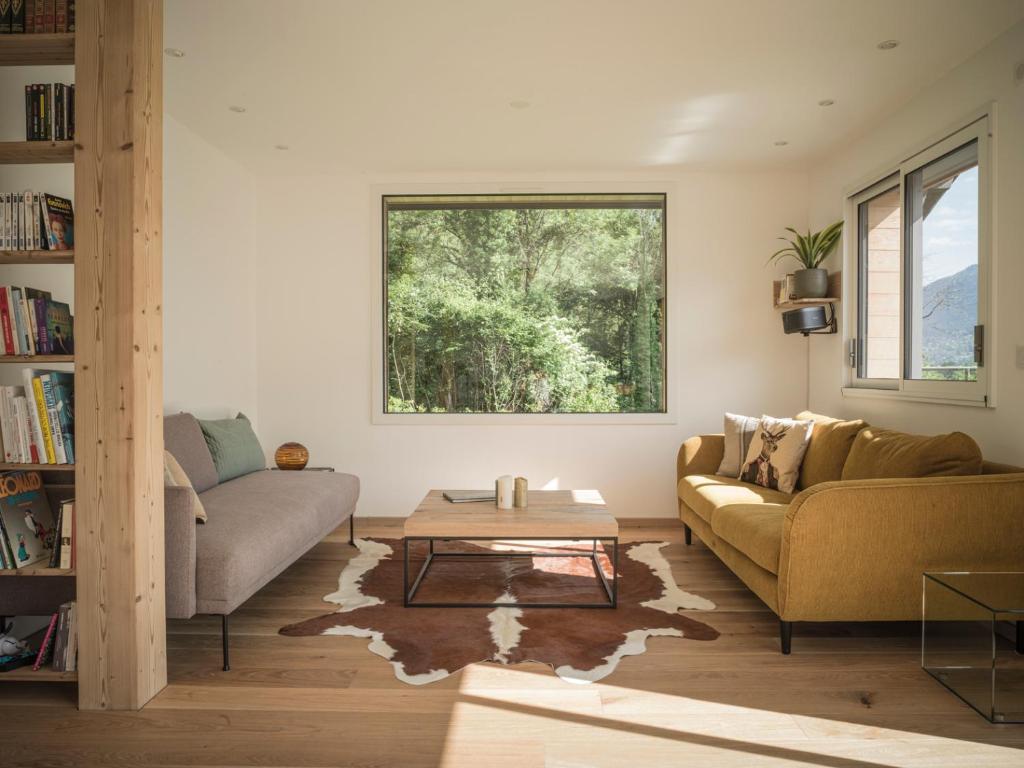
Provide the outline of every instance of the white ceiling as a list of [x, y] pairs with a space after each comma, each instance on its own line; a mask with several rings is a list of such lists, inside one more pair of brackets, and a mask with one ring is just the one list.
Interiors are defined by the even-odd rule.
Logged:
[[[273, 172], [346, 169], [379, 173], [638, 169], [663, 167], [754, 168], [799, 167], [856, 135], [1024, 17], [1023, 0], [440, 0], [165, 0], [165, 46], [184, 50], [183, 59], [165, 57], [166, 111], [230, 155], [255, 168]], [[879, 51], [876, 43], [890, 38], [902, 41], [896, 50]], [[833, 98], [836, 105], [822, 109], [816, 102]], [[512, 101], [529, 101], [526, 109], [511, 108]], [[245, 106], [244, 115], [229, 111], [229, 105]]]

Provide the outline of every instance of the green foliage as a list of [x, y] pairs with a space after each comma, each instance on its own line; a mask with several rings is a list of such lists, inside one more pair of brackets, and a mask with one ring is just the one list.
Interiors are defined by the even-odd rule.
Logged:
[[769, 263], [774, 263], [783, 258], [788, 257], [794, 258], [806, 269], [818, 268], [821, 263], [828, 257], [838, 244], [844, 222], [840, 220], [812, 235], [809, 230], [805, 236], [789, 226], [785, 229], [793, 234], [794, 238], [778, 237], [789, 245], [774, 253], [769, 259]]
[[401, 210], [388, 212], [387, 297], [388, 412], [557, 413], [662, 411], [664, 274], [661, 211], [640, 209], [461, 209], [457, 210]]

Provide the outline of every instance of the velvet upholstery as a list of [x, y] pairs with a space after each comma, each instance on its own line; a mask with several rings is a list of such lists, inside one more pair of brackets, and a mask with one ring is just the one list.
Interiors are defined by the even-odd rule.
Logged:
[[796, 419], [813, 421], [814, 425], [806, 452], [804, 456], [797, 488], [801, 490], [823, 482], [841, 480], [844, 465], [857, 435], [867, 424], [862, 420], [840, 420], [807, 411], [797, 414]]

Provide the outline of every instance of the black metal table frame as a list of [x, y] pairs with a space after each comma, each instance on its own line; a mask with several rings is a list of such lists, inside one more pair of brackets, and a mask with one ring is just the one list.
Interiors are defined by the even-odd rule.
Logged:
[[[403, 541], [403, 603], [405, 607], [458, 608], [484, 608], [507, 607], [531, 608], [616, 608], [618, 592], [618, 537], [573, 537], [511, 536], [505, 537], [463, 536], [404, 536]], [[464, 602], [414, 602], [414, 597], [434, 560], [448, 557], [497, 558], [536, 557], [588, 557], [592, 562], [608, 597], [608, 602], [592, 603]], [[436, 542], [467, 541], [526, 541], [565, 542], [592, 541], [591, 553], [582, 552], [490, 551], [466, 552], [437, 552], [434, 546]], [[429, 547], [427, 556], [410, 588], [409, 582], [410, 568], [410, 543], [427, 542]], [[604, 572], [599, 559], [604, 552], [597, 549], [597, 542], [612, 542], [610, 558], [612, 571], [610, 579]]]

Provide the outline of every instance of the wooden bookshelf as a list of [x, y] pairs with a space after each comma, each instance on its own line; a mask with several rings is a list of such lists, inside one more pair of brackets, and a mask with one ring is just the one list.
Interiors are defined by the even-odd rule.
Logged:
[[74, 264], [74, 250], [14, 250], [0, 250], [0, 265], [62, 264]]
[[0, 143], [0, 164], [31, 164], [74, 163], [74, 141], [9, 141]]
[[0, 355], [0, 363], [10, 363], [28, 365], [39, 363], [74, 363], [74, 355], [57, 355], [49, 354], [47, 355]]
[[55, 34], [11, 34], [0, 37], [0, 66], [73, 65], [75, 52], [75, 33], [57, 33]]
[[0, 673], [0, 682], [7, 681], [61, 682], [77, 682], [77, 672], [61, 672], [55, 671], [49, 666], [34, 671], [30, 665], [6, 672]]

